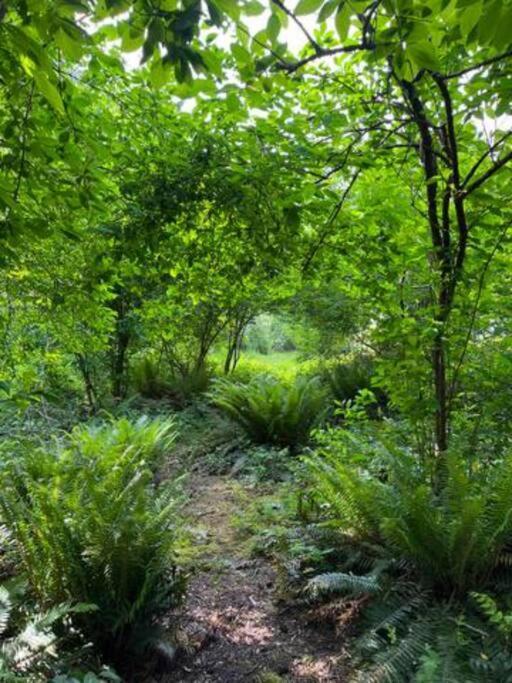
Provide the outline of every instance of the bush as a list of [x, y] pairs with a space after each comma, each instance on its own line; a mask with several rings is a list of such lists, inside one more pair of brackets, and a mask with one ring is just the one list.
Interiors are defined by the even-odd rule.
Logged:
[[332, 394], [335, 399], [340, 402], [353, 401], [362, 390], [369, 390], [374, 394], [377, 404], [382, 407], [386, 405], [387, 399], [383, 391], [373, 386], [372, 382], [373, 370], [373, 360], [367, 356], [359, 356], [350, 362], [334, 365], [327, 368], [324, 372], [324, 376], [330, 388]]
[[[348, 535], [351, 543], [370, 550], [361, 566], [365, 573], [361, 576], [345, 570], [318, 577], [309, 584], [314, 594], [338, 591], [366, 603], [369, 595], [375, 595], [365, 611], [368, 628], [359, 644], [365, 661], [373, 661], [375, 665], [360, 679], [367, 681], [427, 680], [410, 676], [430, 667], [438, 673], [428, 681], [510, 680], [497, 675], [502, 659], [494, 657], [492, 650], [496, 643], [496, 634], [486, 627], [471, 598], [471, 591], [488, 591], [495, 594], [508, 590], [511, 579], [512, 556], [509, 543], [512, 537], [512, 458], [508, 457], [490, 467], [471, 466], [457, 453], [447, 454], [441, 481], [432, 485], [428, 468], [407, 452], [388, 453], [387, 466], [378, 473], [346, 464], [338, 452], [306, 460], [316, 499], [327, 510], [328, 522]], [[489, 672], [483, 672], [479, 662], [479, 647], [489, 663]], [[442, 670], [448, 675], [440, 678]]]
[[113, 464], [117, 454], [121, 457], [127, 451], [132, 451], [137, 463], [148, 466], [152, 471], [156, 470], [176, 439], [176, 432], [174, 419], [150, 418], [144, 415], [133, 421], [125, 417], [105, 422], [99, 422], [77, 427], [70, 434], [70, 444], [85, 458], [90, 457], [93, 463], [110, 460]]
[[378, 540], [397, 557], [411, 563], [421, 575], [423, 581], [437, 593], [463, 595], [485, 582], [497, 567], [512, 533], [512, 458], [507, 458], [495, 466], [472, 473], [456, 453], [447, 457], [442, 487], [438, 490], [429, 483], [424, 470], [411, 455], [404, 454], [390, 458], [386, 476], [373, 476], [352, 466], [346, 466], [340, 458], [332, 454], [323, 458], [309, 460], [310, 472], [314, 480], [316, 494], [330, 509], [333, 521], [347, 530], [351, 529], [367, 540]]
[[147, 355], [132, 362], [131, 371], [131, 378], [133, 387], [137, 393], [146, 398], [163, 398], [169, 393], [170, 387], [166, 373], [163, 371], [161, 363], [157, 362], [153, 356]]
[[246, 432], [254, 442], [286, 447], [293, 451], [299, 446], [307, 442], [311, 430], [321, 419], [325, 412], [326, 398], [318, 380], [299, 377], [289, 386], [272, 378], [262, 376], [245, 385], [227, 380], [217, 380], [216, 389], [212, 397], [215, 404], [234, 419]]
[[175, 373], [169, 379], [170, 392], [175, 401], [183, 407], [189, 403], [195, 398], [208, 390], [211, 380], [211, 375], [210, 370], [207, 366], [203, 365], [199, 367], [187, 370], [185, 373]]
[[210, 381], [210, 373], [209, 368], [203, 365], [198, 368], [188, 369], [183, 372], [176, 371], [172, 372], [161, 363], [157, 362], [152, 356], [146, 356], [134, 363], [131, 371], [133, 387], [137, 393], [146, 398], [160, 399], [165, 397], [179, 407], [183, 407], [195, 397], [208, 389]]
[[182, 535], [176, 510], [180, 499], [178, 483], [155, 490], [153, 469], [172, 438], [172, 423], [140, 421], [134, 425], [123, 419], [112, 424], [74, 431], [68, 444], [51, 453], [42, 450], [27, 452], [21, 460], [12, 461], [5, 467], [0, 502], [3, 521], [14, 542], [14, 556], [26, 575], [32, 593], [42, 609], [72, 601], [96, 605], [97, 610], [77, 617], [77, 626], [107, 660], [116, 663], [126, 660], [127, 652], [144, 647], [158, 636], [157, 616], [178, 601], [184, 589], [183, 578], [176, 565]]

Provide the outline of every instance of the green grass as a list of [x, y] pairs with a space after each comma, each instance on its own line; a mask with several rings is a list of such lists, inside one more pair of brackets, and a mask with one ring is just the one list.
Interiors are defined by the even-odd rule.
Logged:
[[[283, 380], [293, 380], [298, 374], [310, 374], [312, 367], [316, 367], [316, 361], [304, 361], [300, 356], [299, 351], [290, 351], [274, 352], [267, 354], [262, 354], [252, 351], [243, 351], [233, 376], [241, 379], [263, 374], [268, 374]], [[225, 351], [221, 346], [212, 352], [210, 359], [220, 374], [222, 373]]]
[[246, 351], [242, 353], [239, 363], [239, 365], [249, 361], [253, 361], [271, 368], [279, 368], [284, 370], [299, 369], [304, 362], [300, 360], [298, 351], [288, 351], [274, 352], [267, 354], [262, 354], [252, 351]]

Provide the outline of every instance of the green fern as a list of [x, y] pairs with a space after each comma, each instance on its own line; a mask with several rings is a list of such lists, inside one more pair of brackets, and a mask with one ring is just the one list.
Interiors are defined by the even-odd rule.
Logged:
[[375, 397], [377, 405], [381, 406], [385, 406], [387, 402], [387, 398], [384, 392], [380, 389], [373, 386], [372, 381], [372, 377], [374, 373], [374, 364], [372, 359], [368, 356], [358, 356], [353, 361], [328, 367], [323, 374], [333, 396], [338, 402], [354, 401], [362, 390], [370, 390]]
[[404, 454], [398, 464], [394, 457], [389, 459], [386, 480], [345, 464], [333, 453], [321, 457], [309, 458], [306, 462], [314, 483], [315, 496], [330, 510], [330, 524], [355, 531], [361, 538], [379, 541], [394, 557], [403, 559], [416, 568], [425, 583], [442, 593], [464, 595], [470, 590], [478, 587], [502, 564], [507, 542], [512, 533], [512, 500], [509, 493], [512, 488], [512, 459], [505, 459], [494, 467], [471, 476], [467, 471], [462, 459], [454, 455], [447, 457], [444, 486], [439, 492], [426, 482], [413, 458]]
[[143, 356], [145, 357], [135, 359], [131, 365], [130, 372], [131, 380], [133, 387], [137, 393], [144, 397], [157, 399], [162, 398], [169, 394], [170, 388], [168, 377], [163, 368], [162, 363], [158, 362], [154, 356], [150, 355]]
[[242, 427], [254, 442], [272, 444], [282, 447], [288, 447], [293, 450], [308, 440], [311, 430], [321, 419], [325, 413], [326, 397], [318, 380], [299, 377], [289, 386], [270, 377], [260, 376], [247, 384], [235, 383], [228, 380], [218, 380], [212, 398], [215, 405], [225, 412]]
[[127, 451], [131, 453], [135, 463], [148, 465], [152, 470], [156, 470], [165, 455], [171, 449], [177, 434], [174, 419], [150, 418], [144, 415], [133, 421], [123, 418], [76, 427], [71, 434], [71, 447], [76, 449], [77, 457], [98, 461], [98, 456], [101, 452], [101, 464], [107, 468], [112, 465], [117, 457]]
[[61, 638], [54, 633], [53, 626], [68, 619], [72, 615], [89, 613], [95, 610], [94, 606], [82, 604], [73, 606], [66, 604], [55, 606], [46, 612], [32, 615], [20, 625], [13, 615], [15, 606], [10, 591], [4, 586], [0, 586], [0, 637], [1, 641], [0, 650], [0, 681], [33, 681], [47, 679], [56, 662]]
[[371, 594], [379, 592], [380, 588], [378, 580], [375, 576], [360, 576], [339, 572], [328, 573], [320, 574], [311, 579], [306, 586], [306, 591], [311, 598], [316, 598], [323, 594], [327, 594], [339, 592], [352, 595]]
[[74, 621], [109, 661], [116, 661], [130, 649], [157, 636], [156, 616], [179, 600], [184, 588], [183, 576], [175, 568], [183, 538], [178, 511], [181, 498], [179, 480], [155, 491], [153, 467], [169, 444], [172, 434], [169, 423], [144, 421], [134, 425], [123, 419], [111, 425], [76, 431], [71, 435], [70, 444], [54, 453], [31, 451], [11, 463], [4, 474], [0, 500], [2, 518], [14, 541], [13, 559], [20, 565], [39, 604], [47, 608], [74, 600], [98, 606], [97, 612], [74, 616]]
[[[310, 582], [316, 596], [325, 598], [329, 588], [354, 595], [354, 588], [372, 599], [363, 611], [364, 632], [357, 645], [360, 655], [358, 680], [370, 683], [413, 681], [435, 683], [469, 683], [475, 681], [512, 681], [512, 653], [510, 647], [510, 620], [492, 596], [480, 593], [509, 590], [512, 579], [509, 542], [512, 535], [512, 459], [506, 458], [492, 466], [470, 469], [458, 453], [447, 454], [441, 485], [434, 488], [429, 482], [428, 473], [410, 452], [394, 453], [386, 460], [379, 457], [379, 473], [345, 463], [335, 452], [305, 459], [316, 501], [325, 512], [325, 524], [351, 536], [351, 543], [369, 548], [373, 566], [368, 574], [357, 578], [345, 573], [320, 576]], [[375, 591], [371, 582], [364, 591], [368, 577], [377, 579], [381, 590]], [[380, 546], [381, 553], [370, 551]]]

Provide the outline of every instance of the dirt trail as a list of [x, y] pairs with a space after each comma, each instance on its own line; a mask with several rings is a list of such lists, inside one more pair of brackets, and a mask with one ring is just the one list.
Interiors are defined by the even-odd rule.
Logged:
[[180, 657], [178, 665], [168, 680], [182, 683], [234, 683], [238, 682], [273, 683], [280, 681], [296, 681], [316, 683], [344, 681], [340, 671], [341, 649], [331, 629], [308, 625], [302, 616], [275, 604], [275, 571], [267, 560], [245, 558], [230, 521], [240, 503], [236, 496], [234, 482], [227, 477], [200, 475], [195, 474], [190, 482], [191, 496], [190, 514], [208, 542], [206, 553], [210, 562], [191, 579], [186, 603], [182, 612], [181, 627], [184, 654]]

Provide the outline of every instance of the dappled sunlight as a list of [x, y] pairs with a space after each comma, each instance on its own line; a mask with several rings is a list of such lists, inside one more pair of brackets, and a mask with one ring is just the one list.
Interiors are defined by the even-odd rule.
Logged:
[[512, 99], [512, 0], [0, 0], [0, 680], [132, 683], [309, 683], [438, 681], [492, 683], [512, 680]]
[[310, 681], [312, 683], [332, 683], [344, 680], [335, 673], [337, 663], [336, 658], [327, 656], [317, 658], [313, 657], [307, 657], [293, 661], [290, 667], [290, 672], [296, 680]]
[[196, 608], [189, 613], [192, 618], [212, 629], [217, 633], [221, 633], [230, 642], [235, 644], [252, 645], [258, 644], [262, 645], [270, 642], [275, 635], [275, 630], [264, 623], [268, 616], [263, 609], [245, 610], [241, 611], [228, 606], [224, 611]]

